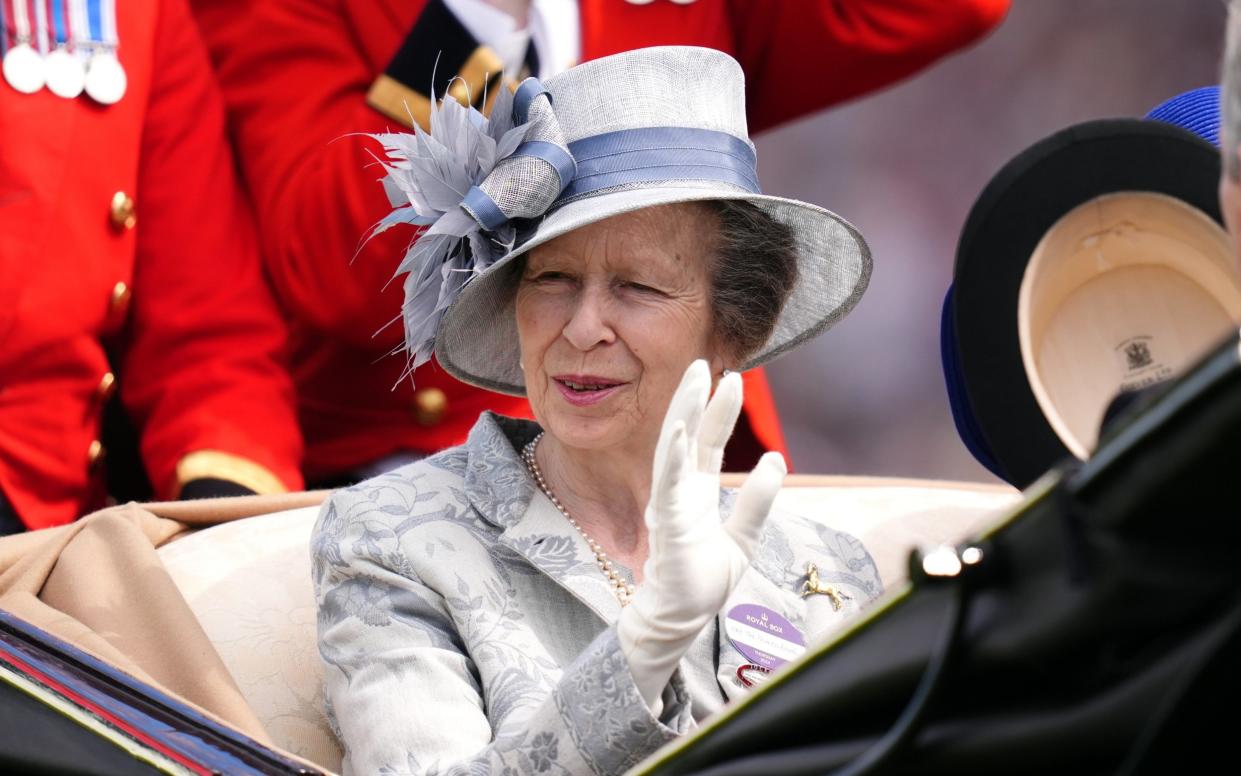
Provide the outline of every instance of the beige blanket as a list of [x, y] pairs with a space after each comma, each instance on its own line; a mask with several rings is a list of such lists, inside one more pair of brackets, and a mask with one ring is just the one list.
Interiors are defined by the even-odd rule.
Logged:
[[140, 680], [184, 700], [220, 722], [270, 746], [269, 739], [154, 550], [194, 528], [270, 512], [319, 504], [327, 492], [315, 492], [173, 503], [131, 504], [104, 509], [69, 525], [0, 539], [0, 607]]

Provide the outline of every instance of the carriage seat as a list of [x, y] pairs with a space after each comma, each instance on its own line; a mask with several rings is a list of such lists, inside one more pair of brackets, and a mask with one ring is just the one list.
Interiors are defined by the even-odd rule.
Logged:
[[[165, 545], [158, 553], [246, 698], [278, 746], [335, 772], [340, 768], [341, 752], [323, 713], [322, 669], [315, 645], [316, 610], [310, 578], [309, 537], [319, 508], [306, 507], [220, 524]], [[775, 503], [779, 509], [817, 519], [860, 538], [875, 559], [886, 588], [904, 579], [907, 553], [912, 546], [963, 540], [994, 518], [996, 512], [1014, 504], [1019, 494], [1005, 486], [920, 480], [792, 475]]]

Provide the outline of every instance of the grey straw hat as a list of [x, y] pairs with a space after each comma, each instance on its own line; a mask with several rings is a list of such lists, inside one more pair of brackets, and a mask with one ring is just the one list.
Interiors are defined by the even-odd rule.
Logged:
[[[754, 149], [746, 129], [744, 74], [736, 61], [719, 50], [690, 47], [657, 47], [622, 53], [582, 64], [549, 79], [544, 86], [529, 78], [510, 101], [504, 93], [495, 101], [484, 156], [494, 144], [501, 157], [521, 134], [516, 150], [487, 169], [472, 168], [472, 188], [456, 209], [425, 200], [428, 170], [439, 176], [447, 163], [440, 157], [430, 164], [437, 127], [433, 116], [430, 137], [420, 133], [418, 148], [381, 135], [390, 154], [388, 188], [393, 202], [416, 212], [387, 220], [433, 225], [411, 248], [400, 270], [407, 273], [405, 317], [408, 348], [423, 349], [415, 366], [428, 358], [430, 347], [445, 370], [467, 383], [504, 393], [524, 395], [514, 307], [522, 254], [573, 230], [624, 213], [656, 205], [703, 200], [745, 200], [791, 228], [797, 243], [799, 278], [768, 340], [743, 368], [751, 368], [768, 361], [828, 328], [852, 309], [867, 286], [871, 270], [870, 252], [861, 234], [842, 218], [816, 205], [762, 194], [758, 188]], [[459, 156], [465, 144], [447, 138]], [[427, 339], [430, 325], [437, 324], [433, 341]], [[436, 224], [435, 210], [445, 211]], [[453, 135], [452, 124], [442, 134]]]

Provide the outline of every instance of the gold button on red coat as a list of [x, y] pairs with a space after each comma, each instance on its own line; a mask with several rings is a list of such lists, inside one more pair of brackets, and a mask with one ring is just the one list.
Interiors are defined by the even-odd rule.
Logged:
[[136, 224], [136, 203], [132, 197], [121, 190], [114, 194], [110, 206], [110, 219], [113, 226], [119, 230], [132, 230]]
[[122, 316], [127, 312], [132, 294], [130, 289], [126, 283], [122, 281], [118, 281], [114, 286], [110, 295], [109, 304], [109, 313], [113, 316]]
[[437, 388], [416, 389], [413, 401], [414, 417], [419, 424], [426, 426], [436, 425], [442, 421], [447, 411], [447, 398], [445, 393]]
[[114, 374], [109, 371], [104, 374], [101, 379], [96, 391], [98, 398], [104, 402], [111, 398], [116, 388], [116, 382]]
[[89, 467], [93, 470], [97, 468], [105, 458], [106, 452], [100, 440], [94, 440], [89, 444], [87, 456]]

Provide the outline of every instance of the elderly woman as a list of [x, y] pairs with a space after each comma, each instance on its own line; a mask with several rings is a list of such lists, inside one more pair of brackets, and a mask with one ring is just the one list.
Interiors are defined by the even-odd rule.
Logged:
[[334, 494], [321, 512], [313, 544], [329, 714], [345, 750], [346, 773], [621, 773], [802, 651], [806, 638], [838, 622], [880, 591], [874, 564], [857, 540], [807, 520], [768, 513], [786, 470], [778, 453], [766, 456], [736, 494], [720, 489], [721, 456], [742, 403], [738, 370], [761, 363], [811, 337], [848, 312], [864, 289], [871, 265], [862, 237], [839, 217], [812, 205], [760, 194], [745, 125], [742, 71], [729, 56], [705, 49], [659, 47], [598, 60], [498, 96], [489, 122], [446, 100], [425, 136], [385, 136], [389, 192], [398, 208], [387, 221], [429, 226], [407, 254], [405, 324], [413, 364], [431, 357], [467, 383], [528, 396], [538, 424], [484, 414], [464, 445]]

